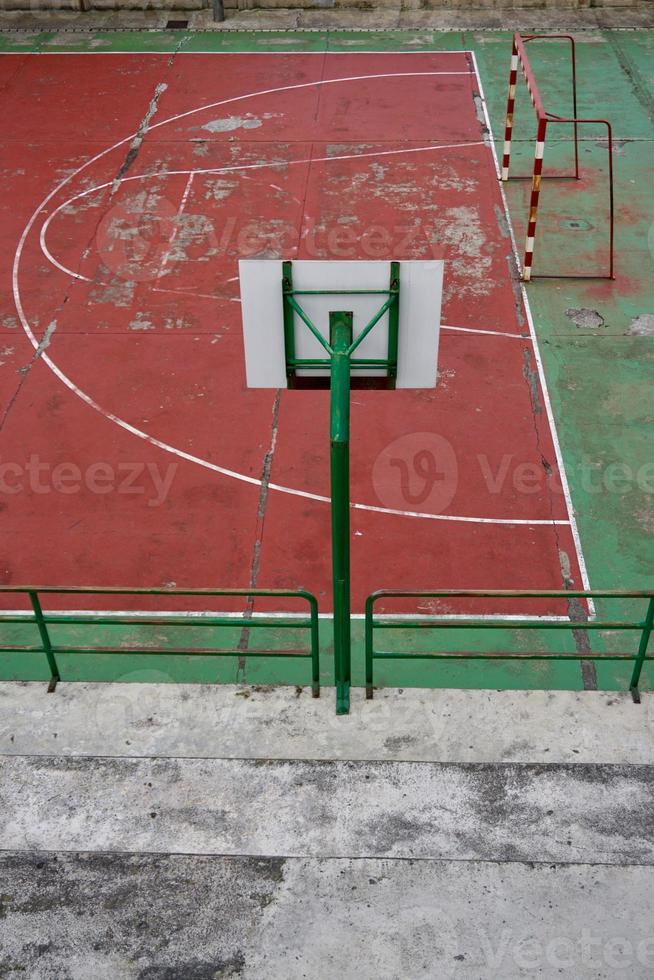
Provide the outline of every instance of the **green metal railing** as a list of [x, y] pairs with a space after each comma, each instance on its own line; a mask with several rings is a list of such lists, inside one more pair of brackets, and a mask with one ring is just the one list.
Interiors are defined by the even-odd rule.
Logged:
[[[492, 659], [530, 661], [632, 661], [633, 667], [629, 688], [634, 701], [640, 703], [639, 682], [647, 653], [649, 641], [654, 625], [654, 592], [592, 591], [450, 590], [413, 592], [380, 590], [367, 597], [365, 609], [365, 656], [366, 698], [373, 698], [374, 672], [374, 660], [477, 660]], [[476, 652], [444, 652], [436, 651], [412, 652], [379, 651], [374, 648], [374, 634], [376, 630], [395, 630], [399, 629], [475, 629], [556, 630], [579, 631], [635, 631], [641, 634], [638, 650], [634, 653], [612, 654], [585, 652], [568, 653]], [[568, 600], [586, 599], [645, 600], [649, 603], [644, 620], [557, 620], [504, 618], [488, 620], [464, 616], [454, 619], [436, 615], [413, 619], [381, 618], [375, 616], [374, 605], [382, 599], [450, 599], [454, 598], [493, 599], [542, 599], [557, 598]]]
[[[34, 624], [38, 628], [41, 645], [0, 646], [0, 654], [24, 654], [45, 655], [50, 672], [48, 691], [53, 691], [61, 677], [58, 656], [105, 654], [151, 656], [155, 655], [208, 657], [289, 658], [311, 660], [311, 684], [313, 697], [319, 697], [319, 624], [317, 600], [311, 593], [301, 590], [227, 589], [190, 589], [21, 587], [0, 587], [0, 594], [26, 595], [32, 608], [22, 613], [7, 613], [0, 611], [0, 624]], [[58, 645], [54, 641], [50, 627], [64, 625], [190, 627], [220, 627], [244, 629], [273, 628], [309, 630], [309, 650], [266, 650], [171, 647], [133, 646], [125, 647], [118, 645], [111, 647]], [[41, 597], [54, 595], [79, 596], [152, 596], [213, 598], [218, 597], [277, 598], [300, 599], [308, 604], [308, 616], [286, 617], [259, 615], [228, 616], [220, 615], [185, 616], [173, 613], [146, 615], [126, 612], [117, 614], [85, 612], [65, 613], [43, 610]]]

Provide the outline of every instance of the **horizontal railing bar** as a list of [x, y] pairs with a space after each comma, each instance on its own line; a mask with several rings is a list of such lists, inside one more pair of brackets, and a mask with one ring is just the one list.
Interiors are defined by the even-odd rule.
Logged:
[[311, 603], [316, 601], [315, 596], [305, 590], [274, 590], [245, 588], [241, 589], [161, 589], [142, 587], [129, 588], [125, 587], [55, 586], [4, 586], [0, 587], [0, 593], [21, 593], [28, 594], [34, 592], [41, 594], [51, 594], [132, 595], [193, 596], [240, 597], [295, 597], [305, 599]]
[[371, 594], [367, 599], [374, 602], [381, 598], [446, 598], [450, 597], [473, 598], [643, 598], [654, 598], [654, 591], [588, 590], [584, 591], [550, 590], [455, 590], [425, 591], [379, 590]]
[[[491, 651], [482, 653], [462, 652], [414, 652], [406, 653], [384, 652], [373, 652], [373, 659], [393, 659], [397, 660], [428, 659], [477, 660], [499, 659], [512, 660], [525, 660], [584, 661], [588, 660], [597, 661], [635, 661], [637, 654], [599, 654], [587, 653], [581, 654], [537, 653], [533, 654], [523, 653], [496, 652]], [[646, 660], [653, 659], [647, 656]]]
[[[256, 619], [235, 617], [161, 617], [150, 619], [144, 617], [88, 615], [59, 615], [46, 613], [43, 620], [49, 625], [127, 625], [191, 627], [197, 626], [204, 627], [213, 626], [240, 629], [245, 628], [267, 628], [271, 627], [309, 629], [312, 624], [310, 619], [289, 619], [257, 617]], [[33, 624], [35, 619], [4, 620], [0, 613], [0, 623], [11, 621]]]
[[[103, 654], [110, 655], [143, 655], [180, 656], [196, 656], [253, 657], [287, 657], [311, 659], [311, 652], [282, 649], [278, 651], [236, 650], [217, 650], [213, 648], [188, 648], [172, 649], [140, 647], [127, 648], [105, 647], [95, 647], [91, 648], [52, 646], [52, 652], [58, 656]], [[33, 653], [44, 654], [45, 650], [41, 647], [26, 646], [18, 647], [0, 647], [0, 654], [23, 653]]]
[[495, 621], [467, 619], [459, 620], [440, 620], [436, 618], [430, 622], [422, 620], [415, 621], [407, 620], [400, 621], [394, 620], [373, 620], [374, 629], [464, 629], [468, 628], [481, 629], [513, 629], [548, 630], [552, 629], [567, 630], [627, 630], [642, 631], [644, 623], [631, 623], [607, 621], [590, 621], [575, 622], [571, 621], [515, 620], [508, 619]]
[[0, 655], [4, 654], [23, 653], [36, 653], [42, 655], [46, 652], [43, 647], [28, 645], [25, 646], [0, 647]]

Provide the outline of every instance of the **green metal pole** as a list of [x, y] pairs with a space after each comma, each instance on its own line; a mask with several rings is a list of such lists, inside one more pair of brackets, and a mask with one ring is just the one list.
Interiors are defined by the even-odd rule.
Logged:
[[348, 714], [350, 705], [351, 663], [350, 585], [350, 510], [349, 485], [350, 358], [348, 348], [352, 342], [353, 313], [349, 312], [330, 312], [330, 345], [333, 351], [331, 359], [331, 412], [330, 416], [331, 454], [331, 501], [332, 535], [334, 646], [336, 694], [336, 714]]
[[643, 626], [643, 630], [639, 647], [630, 684], [630, 690], [634, 702], [640, 703], [640, 693], [638, 687], [643, 666], [651, 634], [654, 628], [654, 597], [650, 598], [646, 617]]

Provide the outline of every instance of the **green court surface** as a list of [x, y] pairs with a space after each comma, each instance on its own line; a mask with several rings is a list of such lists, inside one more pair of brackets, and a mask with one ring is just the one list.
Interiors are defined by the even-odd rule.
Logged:
[[[654, 587], [654, 198], [651, 192], [654, 169], [654, 31], [577, 32], [579, 115], [606, 117], [613, 122], [616, 208], [616, 281], [536, 279], [528, 290], [589, 577], [593, 589], [646, 590]], [[191, 33], [169, 31], [95, 34], [9, 33], [0, 36], [0, 52], [166, 52], [285, 51], [391, 51], [472, 50], [476, 55], [499, 155], [502, 149], [511, 39], [505, 32], [435, 33], [431, 32]], [[582, 187], [561, 181], [543, 183], [536, 271], [567, 271], [606, 261], [606, 142], [601, 131], [591, 130], [582, 143]], [[182, 681], [308, 684], [310, 663], [248, 659], [242, 662], [178, 656], [145, 658], [105, 655], [60, 657], [62, 680]], [[375, 670], [376, 685], [578, 689], [588, 685], [578, 663], [514, 662], [494, 660], [463, 663], [387, 663]], [[456, 647], [449, 631], [405, 631], [393, 637], [405, 652], [422, 649], [483, 649], [493, 652], [579, 652], [579, 637], [556, 631], [456, 631]], [[548, 110], [562, 114], [570, 111], [566, 50], [552, 44], [539, 48], [532, 58]], [[123, 646], [152, 642], [146, 627], [100, 627], [89, 641], [89, 627], [55, 627], [57, 644]], [[216, 632], [189, 627], [156, 629], [158, 646], [201, 646], [212, 635], [222, 647], [243, 643], [241, 626]], [[533, 155], [533, 114], [523, 91], [514, 128], [512, 173], [528, 175]], [[41, 655], [5, 655], [0, 664], [1, 679], [46, 679], [50, 674]], [[505, 186], [519, 249], [524, 240], [530, 181], [514, 181]], [[605, 635], [590, 635], [593, 652], [636, 652], [638, 633]], [[596, 665], [596, 685], [601, 689], [627, 689], [629, 667], [609, 663]], [[331, 621], [321, 618], [321, 683], [332, 684]], [[546, 163], [563, 170], [572, 158], [568, 132], [548, 143]], [[363, 685], [363, 625], [360, 618], [353, 623], [353, 685]], [[256, 640], [261, 647], [288, 648], [301, 641], [278, 630], [262, 630]], [[34, 626], [3, 626], [3, 645], [36, 642]], [[632, 604], [612, 603], [612, 616], [638, 616]], [[646, 665], [641, 687], [651, 688], [652, 670]], [[448, 583], [424, 582], [425, 590]]]

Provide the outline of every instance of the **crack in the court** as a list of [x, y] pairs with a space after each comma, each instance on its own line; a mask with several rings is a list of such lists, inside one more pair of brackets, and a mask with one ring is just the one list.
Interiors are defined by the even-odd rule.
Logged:
[[[255, 589], [257, 585], [261, 556], [266, 509], [270, 486], [270, 477], [279, 428], [279, 413], [281, 397], [281, 389], [277, 389], [273, 400], [271, 430], [271, 439], [269, 448], [264, 457], [261, 477], [254, 545], [250, 574], [249, 587]], [[237, 670], [237, 683], [245, 683], [246, 652], [248, 648], [251, 631], [249, 627], [243, 627], [238, 646], [240, 653]], [[244, 618], [251, 618], [254, 608], [254, 596], [248, 596], [244, 613]]]
[[35, 350], [29, 362], [18, 370], [17, 372], [21, 377], [14, 393], [10, 398], [7, 404], [0, 420], [0, 432], [2, 432], [7, 421], [10, 413], [19, 396], [33, 366], [48, 346], [57, 327], [57, 322], [54, 318], [47, 327], [41, 340]]
[[[580, 665], [584, 690], [598, 690], [596, 666], [593, 661], [580, 659]], [[564, 590], [574, 591], [575, 585], [572, 576], [569, 555], [557, 545], [563, 581]], [[568, 616], [571, 622], [587, 622], [589, 617], [587, 611], [577, 597], [572, 597], [567, 600]], [[587, 630], [581, 629], [571, 630], [577, 653], [581, 656], [592, 654], [592, 648]]]
[[110, 193], [110, 200], [120, 188], [122, 180], [133, 164], [139, 153], [153, 117], [157, 111], [159, 99], [168, 87], [166, 82], [160, 82], [156, 87], [145, 114], [131, 142], [124, 160], [113, 181]]
[[611, 47], [621, 69], [627, 78], [637, 100], [652, 122], [654, 122], [654, 98], [651, 93], [650, 87], [633, 61], [624, 49], [621, 41], [614, 31], [607, 31], [608, 42]]

